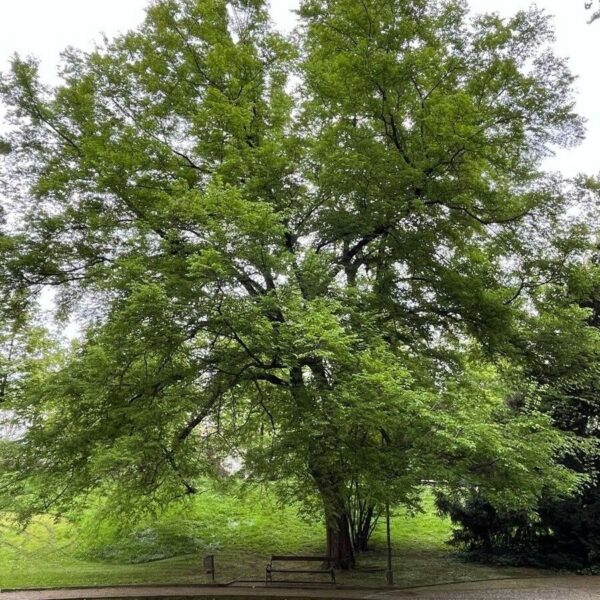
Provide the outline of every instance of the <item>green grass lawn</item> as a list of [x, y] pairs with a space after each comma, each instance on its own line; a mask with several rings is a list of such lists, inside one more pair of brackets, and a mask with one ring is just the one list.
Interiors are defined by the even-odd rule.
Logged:
[[[157, 522], [147, 519], [129, 533], [118, 533], [114, 525], [106, 522], [99, 524], [92, 512], [76, 524], [65, 521], [55, 522], [47, 518], [38, 519], [23, 532], [18, 532], [5, 521], [0, 527], [0, 589], [14, 588], [147, 583], [208, 583], [208, 578], [202, 571], [202, 556], [215, 553], [218, 582], [225, 582], [237, 579], [263, 579], [265, 563], [271, 553], [323, 553], [323, 531], [320, 522], [307, 522], [299, 519], [295, 507], [281, 508], [269, 494], [253, 492], [242, 498], [234, 494], [210, 492], [201, 495], [192, 502], [168, 511]], [[535, 574], [531, 569], [503, 568], [466, 563], [456, 558], [445, 543], [450, 533], [450, 523], [435, 514], [431, 501], [427, 501], [425, 512], [415, 516], [399, 513], [392, 520], [395, 577], [397, 585], [402, 586]], [[385, 532], [381, 525], [375, 533], [370, 551], [358, 556], [358, 570], [338, 576], [339, 584], [378, 586], [385, 584], [385, 572], [375, 570], [385, 568]]]

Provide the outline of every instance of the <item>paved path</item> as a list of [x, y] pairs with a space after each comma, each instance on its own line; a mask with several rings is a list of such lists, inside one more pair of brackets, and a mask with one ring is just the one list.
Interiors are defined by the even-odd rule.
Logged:
[[[416, 588], [404, 591], [410, 592], [410, 597], [431, 600], [593, 600], [600, 600], [600, 577], [574, 576], [553, 577], [518, 579], [508, 579]], [[369, 600], [398, 600], [403, 597], [395, 593], [386, 591], [371, 595]]]
[[376, 590], [372, 589], [313, 588], [309, 589], [276, 587], [268, 588], [261, 587], [159, 586], [125, 587], [4, 592], [0, 593], [0, 600], [83, 600], [119, 598], [192, 598], [245, 597], [323, 599], [344, 600], [402, 600], [406, 599], [441, 600], [600, 600], [600, 577], [568, 576], [560, 577], [497, 580], [405, 589]]
[[335, 599], [364, 600], [371, 595], [382, 590], [355, 589], [346, 590], [327, 588], [314, 588], [306, 589], [297, 587], [293, 588], [274, 587], [268, 588], [260, 585], [254, 588], [250, 587], [244, 587], [176, 586], [136, 586], [101, 588], [94, 588], [30, 591], [13, 591], [0, 593], [0, 600], [82, 600], [118, 598], [197, 598], [242, 597], [277, 598], [328, 599]]

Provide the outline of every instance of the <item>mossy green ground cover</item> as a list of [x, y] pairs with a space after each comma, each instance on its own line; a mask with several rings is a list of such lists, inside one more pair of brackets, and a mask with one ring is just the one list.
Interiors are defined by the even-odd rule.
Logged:
[[[319, 521], [309, 522], [298, 518], [295, 507], [280, 507], [269, 494], [252, 492], [242, 498], [238, 494], [209, 492], [201, 495], [193, 501], [164, 513], [159, 520], [145, 519], [128, 532], [119, 532], [115, 524], [105, 521], [100, 523], [92, 510], [76, 522], [39, 518], [24, 531], [17, 531], [6, 518], [0, 530], [0, 588], [52, 587], [86, 585], [192, 583], [207, 583], [209, 579], [202, 569], [202, 556], [210, 553], [216, 555], [217, 581], [224, 582], [236, 579], [262, 579], [268, 555], [272, 553], [323, 553], [323, 531]], [[404, 586], [459, 580], [484, 579], [529, 574], [532, 570], [491, 567], [466, 563], [456, 558], [446, 544], [450, 531], [450, 523], [436, 515], [431, 502], [426, 502], [426, 512], [412, 516], [399, 511], [392, 521], [396, 584]], [[381, 526], [374, 535], [372, 550], [360, 556], [357, 571], [339, 576], [341, 584], [375, 586], [384, 584], [384, 572], [375, 570], [385, 568], [385, 531]]]

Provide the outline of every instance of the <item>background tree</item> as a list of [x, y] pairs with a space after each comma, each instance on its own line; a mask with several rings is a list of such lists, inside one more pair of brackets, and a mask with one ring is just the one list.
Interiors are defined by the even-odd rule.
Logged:
[[[471, 494], [451, 500], [440, 498], [440, 506], [451, 515], [458, 527], [454, 534], [454, 542], [472, 551], [490, 555], [504, 554], [514, 561], [580, 569], [597, 563], [600, 536], [596, 524], [599, 506], [598, 501], [598, 370], [600, 345], [598, 292], [599, 282], [597, 239], [592, 237], [586, 260], [567, 269], [562, 277], [543, 286], [533, 297], [535, 309], [525, 330], [523, 358], [526, 372], [541, 385], [543, 411], [549, 413], [558, 427], [581, 442], [560, 456], [563, 463], [586, 478], [576, 493], [566, 497], [557, 496], [551, 488], [545, 491], [536, 512], [498, 510], [485, 498], [485, 493]], [[598, 183], [592, 179], [579, 179], [581, 193], [597, 197]], [[592, 212], [586, 217], [596, 223], [597, 215]]]
[[[505, 21], [489, 15], [470, 23], [462, 2], [305, 0], [295, 44], [273, 32], [262, 0], [161, 0], [150, 5], [144, 25], [89, 54], [70, 51], [64, 55], [63, 84], [52, 90], [40, 84], [35, 61], [15, 59], [0, 88], [10, 116], [5, 194], [14, 208], [11, 227], [3, 227], [1, 273], [4, 286], [26, 290], [32, 298], [48, 285], [56, 287], [63, 312], [78, 311], [85, 330], [80, 346], [42, 381], [33, 382], [11, 408], [28, 425], [25, 437], [4, 452], [4, 502], [22, 502], [29, 512], [61, 510], [99, 488], [119, 508], [162, 503], [196, 491], [200, 478], [211, 471], [215, 451], [239, 451], [254, 480], [280, 480], [280, 492], [320, 506], [326, 521], [329, 556], [343, 569], [354, 563], [347, 501], [356, 480], [370, 486], [374, 502], [413, 502], [423, 478], [447, 481], [449, 485], [483, 485], [497, 504], [534, 503], [544, 485], [566, 489], [573, 479], [550, 459], [565, 442], [537, 409], [537, 389], [506, 376], [531, 291], [570, 260], [585, 233], [561, 222], [570, 201], [559, 182], [541, 173], [539, 163], [553, 148], [578, 141], [582, 125], [572, 109], [572, 75], [548, 47], [552, 34], [546, 17], [534, 10]], [[560, 254], [547, 243], [548, 232], [566, 229]], [[524, 397], [522, 411], [514, 412], [505, 400], [517, 389]], [[301, 80], [297, 92], [289, 92], [292, 72]]]
[[[600, 336], [599, 331], [599, 275], [597, 257], [585, 264], [573, 270], [563, 286], [548, 288], [538, 306], [541, 311], [529, 338], [532, 350], [528, 357], [529, 371], [542, 385], [544, 410], [551, 415], [557, 426], [583, 442], [564, 453], [560, 459], [569, 468], [585, 476], [585, 480], [576, 493], [566, 497], [557, 496], [552, 489], [546, 490], [540, 501], [537, 512], [498, 510], [486, 497], [485, 493], [469, 494], [453, 501], [446, 497], [441, 498], [440, 507], [447, 512], [458, 526], [454, 534], [454, 542], [472, 551], [492, 555], [505, 555], [518, 562], [556, 567], [582, 569], [598, 563], [600, 534], [596, 525], [600, 504], [598, 440], [599, 436], [598, 419], [600, 414], [599, 393]], [[584, 310], [587, 321], [573, 320], [574, 313]]]

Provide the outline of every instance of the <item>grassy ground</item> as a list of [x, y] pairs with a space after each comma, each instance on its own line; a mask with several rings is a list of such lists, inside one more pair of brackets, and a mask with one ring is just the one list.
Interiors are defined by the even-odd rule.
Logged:
[[[216, 555], [217, 581], [223, 582], [239, 579], [262, 580], [268, 555], [272, 553], [323, 553], [323, 531], [319, 522], [308, 523], [299, 519], [294, 508], [280, 508], [270, 496], [254, 492], [243, 499], [231, 494], [206, 493], [184, 507], [169, 511], [157, 522], [141, 522], [134, 532], [119, 534], [110, 522], [98, 525], [92, 514], [77, 524], [40, 519], [23, 532], [18, 532], [6, 523], [0, 526], [0, 588], [48, 587], [145, 583], [207, 583], [209, 578], [202, 572], [202, 556], [210, 553]], [[404, 586], [527, 575], [536, 573], [530, 569], [490, 567], [461, 562], [445, 544], [450, 532], [450, 522], [437, 517], [429, 501], [426, 513], [413, 516], [398, 514], [392, 520], [395, 577], [397, 585]], [[382, 586], [385, 582], [385, 531], [380, 527], [375, 533], [371, 551], [359, 556], [358, 570], [338, 576], [339, 584]]]

